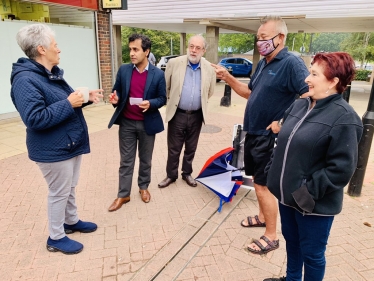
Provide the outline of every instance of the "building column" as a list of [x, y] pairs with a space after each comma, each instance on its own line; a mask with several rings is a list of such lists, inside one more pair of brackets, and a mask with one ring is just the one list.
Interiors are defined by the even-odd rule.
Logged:
[[187, 51], [186, 53], [186, 33], [180, 33], [180, 55], [186, 55]]
[[256, 44], [257, 42], [257, 36], [254, 35], [254, 39], [253, 54], [253, 61], [252, 70], [252, 74], [254, 74], [255, 70], [257, 67], [258, 63], [260, 59], [260, 55]]
[[106, 12], [102, 11], [97, 11], [97, 24], [98, 28], [97, 32], [98, 36], [99, 60], [100, 76], [101, 86], [104, 91], [104, 101], [107, 101], [112, 89], [112, 63], [111, 58], [110, 25], [110, 14]]
[[219, 27], [211, 26], [207, 26], [206, 29], [206, 39], [208, 46], [205, 57], [208, 61], [215, 64], [218, 63], [218, 49], [219, 31]]
[[113, 34], [114, 46], [114, 74], [116, 77], [116, 72], [117, 74], [119, 68], [122, 64], [122, 50], [121, 31], [121, 26], [117, 25], [115, 25], [113, 26], [113, 30], [114, 36]]

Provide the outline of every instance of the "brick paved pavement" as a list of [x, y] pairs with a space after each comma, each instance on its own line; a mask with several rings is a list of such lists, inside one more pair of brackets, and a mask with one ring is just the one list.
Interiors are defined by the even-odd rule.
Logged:
[[[262, 280], [266, 277], [285, 275], [285, 244], [279, 231], [280, 249], [263, 256], [254, 256], [244, 249], [252, 238], [259, 238], [263, 230], [240, 227], [240, 220], [257, 212], [257, 202], [254, 192], [241, 188], [231, 203], [224, 205], [221, 213], [217, 213], [218, 199], [214, 194], [202, 186], [191, 188], [180, 179], [164, 190], [157, 188], [157, 183], [165, 177], [166, 152], [166, 132], [157, 135], [153, 159], [151, 190], [152, 201], [145, 205], [138, 195], [135, 176], [131, 201], [116, 212], [110, 213], [106, 210], [117, 194], [119, 156], [118, 151], [117, 128], [105, 129], [113, 110], [108, 104], [84, 109], [90, 131], [91, 153], [83, 157], [80, 180], [77, 189], [77, 200], [80, 219], [95, 221], [99, 227], [96, 232], [88, 234], [75, 233], [69, 236], [84, 244], [85, 248], [80, 254], [71, 256], [49, 252], [44, 248], [48, 235], [46, 209], [46, 185], [37, 166], [28, 159], [24, 144], [24, 127], [19, 120], [0, 121], [0, 209], [0, 280], [196, 280]], [[372, 149], [361, 198], [345, 197], [343, 212], [335, 218], [327, 251], [327, 268], [325, 280], [374, 280], [374, 238], [373, 227], [364, 226], [364, 221], [374, 225], [374, 170]], [[219, 83], [216, 92], [210, 103], [211, 114], [201, 136], [194, 165], [195, 176], [209, 157], [218, 151], [231, 145], [232, 129], [233, 124], [242, 122], [245, 101], [233, 95], [231, 108], [219, 107], [219, 101], [223, 91], [223, 83]], [[352, 90], [351, 103], [361, 116], [366, 109], [368, 92], [366, 84], [357, 84], [356, 92]]]

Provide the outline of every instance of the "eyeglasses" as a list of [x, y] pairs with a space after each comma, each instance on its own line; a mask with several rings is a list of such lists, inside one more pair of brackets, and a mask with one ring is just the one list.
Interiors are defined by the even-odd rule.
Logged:
[[191, 44], [191, 45], [188, 46], [189, 49], [192, 50], [196, 49], [197, 53], [198, 52], [204, 49], [203, 47], [197, 46]]

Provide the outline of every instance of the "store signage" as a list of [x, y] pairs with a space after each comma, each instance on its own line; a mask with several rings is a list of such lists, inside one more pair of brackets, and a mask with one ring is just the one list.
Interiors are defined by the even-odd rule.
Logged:
[[102, 0], [103, 9], [122, 9], [126, 10], [127, 8], [127, 0]]
[[70, 6], [86, 8], [94, 10], [98, 10], [98, 2], [100, 1], [88, 0], [34, 0], [29, 2], [35, 2], [54, 3], [60, 4], [63, 6]]

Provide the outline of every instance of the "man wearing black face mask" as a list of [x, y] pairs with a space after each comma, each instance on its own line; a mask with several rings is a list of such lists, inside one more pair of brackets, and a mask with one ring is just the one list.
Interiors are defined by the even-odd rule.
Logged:
[[257, 47], [260, 53], [264, 57], [259, 63], [248, 85], [231, 76], [225, 68], [215, 65], [217, 78], [226, 81], [234, 91], [244, 98], [248, 99], [245, 112], [243, 129], [247, 132], [244, 149], [244, 163], [246, 175], [252, 175], [254, 179], [254, 185], [259, 205], [259, 214], [255, 216], [250, 216], [241, 222], [242, 227], [266, 227], [265, 233], [259, 240], [255, 240], [248, 246], [248, 250], [255, 254], [264, 254], [280, 247], [276, 232], [276, 226], [278, 209], [275, 197], [267, 189], [265, 168], [270, 159], [274, 146], [275, 139], [280, 129], [281, 120], [284, 112], [293, 102], [296, 95], [300, 96], [309, 91], [308, 87], [304, 80], [309, 74], [304, 62], [299, 58], [289, 53], [285, 44], [287, 33], [287, 27], [284, 21], [278, 16], [266, 16], [261, 21], [257, 34]]

